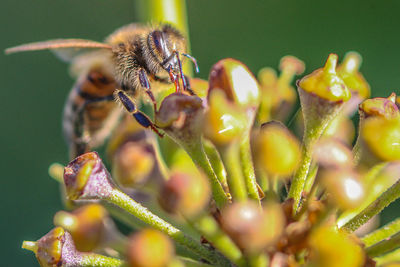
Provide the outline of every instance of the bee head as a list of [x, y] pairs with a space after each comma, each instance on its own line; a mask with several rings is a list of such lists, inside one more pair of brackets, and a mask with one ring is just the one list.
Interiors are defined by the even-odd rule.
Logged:
[[184, 53], [186, 49], [185, 39], [181, 33], [170, 25], [163, 25], [162, 27], [154, 30], [149, 33], [147, 40], [147, 47], [150, 57], [145, 57], [149, 59], [147, 63], [149, 69], [156, 73], [160, 71], [160, 67], [161, 68], [168, 71], [171, 69], [175, 72], [179, 72], [179, 66], [178, 59], [175, 53]]

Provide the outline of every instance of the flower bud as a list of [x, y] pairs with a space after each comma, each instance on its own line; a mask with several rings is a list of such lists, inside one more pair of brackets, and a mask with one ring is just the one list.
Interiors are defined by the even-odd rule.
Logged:
[[225, 94], [227, 99], [247, 109], [251, 109], [255, 112], [258, 106], [260, 99], [259, 87], [256, 79], [247, 67], [239, 61], [231, 58], [223, 59], [218, 62], [212, 67], [209, 78], [209, 88], [208, 92], [209, 96], [213, 90], [222, 90]]
[[364, 102], [360, 104], [359, 109], [360, 116], [362, 119], [374, 116], [378, 116], [383, 117], [388, 119], [398, 117], [400, 117], [400, 113], [398, 108], [396, 104], [396, 94], [392, 93], [388, 98], [383, 98], [379, 97], [365, 100]]
[[202, 101], [199, 97], [186, 95], [179, 93], [173, 93], [164, 99], [156, 115], [156, 124], [176, 140], [180, 140], [180, 142], [191, 142], [201, 137], [203, 121], [203, 112], [204, 110]]
[[282, 233], [284, 225], [284, 217], [282, 209], [278, 204], [272, 203], [266, 203], [262, 211], [257, 204], [252, 202], [236, 202], [222, 210], [222, 225], [224, 229], [238, 245], [242, 249], [249, 253], [258, 252], [270, 245], [274, 244], [278, 240]]
[[109, 174], [102, 162], [99, 156], [96, 152], [88, 152], [78, 157], [69, 163], [64, 169], [64, 181], [68, 198], [72, 200], [83, 199], [103, 199], [109, 197], [115, 187]]
[[301, 155], [300, 144], [296, 137], [281, 123], [274, 121], [263, 124], [259, 133], [255, 140], [256, 146], [256, 155], [262, 168], [269, 174], [274, 176], [277, 175], [282, 177], [286, 177], [293, 173], [297, 169]]
[[22, 246], [23, 248], [34, 252], [39, 263], [43, 267], [63, 266], [67, 267], [80, 266], [89, 266], [89, 264], [95, 266], [106, 266], [115, 267], [123, 265], [120, 260], [111, 258], [98, 254], [81, 252], [77, 250], [70, 234], [61, 227], [56, 227], [36, 242], [28, 241], [24, 241]]
[[209, 108], [206, 113], [205, 117], [204, 132], [205, 136], [216, 145], [224, 145], [232, 142], [242, 137], [250, 126], [248, 119], [244, 110], [235, 108], [232, 104], [228, 102], [223, 92], [219, 90], [214, 90], [209, 95]]
[[333, 54], [330, 54], [324, 67], [315, 71], [309, 75], [301, 79], [298, 83], [298, 87], [305, 125], [306, 138], [311, 135], [318, 138], [331, 121], [336, 117], [343, 105], [343, 103], [349, 100], [351, 96], [350, 92], [341, 78], [336, 73], [337, 55]]
[[113, 157], [113, 162], [112, 175], [119, 185], [123, 187], [133, 188], [139, 185], [144, 183], [149, 177], [155, 165], [155, 160], [153, 152], [151, 146], [138, 142], [126, 142], [116, 151]]
[[352, 152], [349, 147], [339, 140], [334, 138], [323, 138], [317, 142], [314, 148], [313, 154], [314, 158], [318, 164], [322, 167], [327, 168], [352, 168], [354, 165], [354, 158]]
[[388, 119], [380, 117], [372, 117], [364, 120], [361, 126], [360, 133], [360, 163], [371, 166], [383, 161], [391, 161], [400, 160], [400, 117]]
[[34, 252], [41, 267], [42, 266], [61, 266], [63, 262], [62, 256], [65, 242], [67, 244], [72, 243], [72, 239], [68, 233], [64, 231], [64, 229], [60, 227], [56, 227], [36, 242], [28, 241], [24, 241], [22, 247], [26, 249], [30, 250]]
[[193, 174], [189, 175], [184, 173], [174, 173], [162, 186], [159, 198], [160, 205], [167, 211], [173, 213], [179, 213], [187, 217], [191, 217], [196, 215], [204, 209], [210, 200], [210, 186], [208, 181], [201, 175], [197, 175]]
[[127, 259], [129, 267], [162, 267], [166, 266], [172, 260], [174, 253], [174, 247], [172, 243], [167, 236], [156, 230], [152, 229], [144, 229], [134, 234], [130, 237], [128, 246], [127, 251]]
[[196, 78], [190, 78], [190, 83], [191, 89], [195, 92], [197, 96], [201, 98], [205, 98], [207, 96], [208, 86], [208, 81], [202, 79]]
[[348, 266], [363, 266], [365, 256], [360, 246], [349, 236], [345, 233], [337, 231], [334, 226], [328, 226], [324, 225], [315, 229], [311, 234], [308, 241], [311, 250], [310, 259], [311, 266], [337, 267]]
[[305, 68], [304, 63], [295, 57], [291, 56], [284, 56], [280, 62], [280, 68], [281, 72], [279, 78], [277, 76], [275, 71], [270, 68], [264, 68], [260, 70], [258, 76], [261, 86], [261, 94], [262, 92], [261, 104], [258, 118], [260, 122], [265, 122], [271, 120], [285, 121], [297, 100], [297, 95], [294, 88], [291, 85], [294, 77], [303, 73]]
[[349, 145], [352, 145], [355, 135], [355, 127], [353, 122], [352, 119], [345, 115], [341, 113], [333, 119], [333, 121], [328, 125], [323, 134], [326, 137], [332, 137], [341, 141]]
[[346, 210], [359, 207], [365, 199], [366, 195], [364, 185], [361, 183], [359, 175], [356, 172], [349, 169], [330, 169], [328, 170], [324, 170], [321, 175], [319, 175], [320, 182], [323, 184], [327, 191], [330, 195], [330, 201], [334, 202], [337, 206], [343, 210]]
[[97, 204], [90, 204], [79, 208], [70, 213], [71, 212], [61, 211], [57, 212], [54, 218], [54, 225], [62, 227], [70, 233], [78, 250], [85, 252], [94, 250], [95, 248], [99, 246], [104, 236], [105, 227], [104, 223], [107, 216], [107, 212], [101, 205]]
[[360, 66], [362, 62], [362, 58], [360, 54], [356, 52], [353, 51], [346, 53], [342, 63], [338, 66], [336, 70], [338, 74], [346, 84], [349, 89], [352, 93], [352, 96], [355, 92], [361, 99], [367, 99], [370, 95], [370, 87], [369, 85], [363, 76], [359, 71]]
[[361, 55], [356, 52], [352, 51], [346, 54], [342, 63], [338, 66], [336, 70], [338, 74], [343, 80], [348, 88], [351, 92], [352, 96], [350, 100], [346, 104], [344, 108], [344, 114], [353, 114], [354, 111], [356, 111], [358, 104], [363, 100], [370, 97], [370, 87], [363, 76], [359, 71], [359, 68], [362, 62]]

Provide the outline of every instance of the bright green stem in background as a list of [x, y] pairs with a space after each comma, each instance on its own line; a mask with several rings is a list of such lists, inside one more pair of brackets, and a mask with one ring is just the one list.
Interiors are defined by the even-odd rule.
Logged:
[[249, 198], [254, 200], [257, 201], [261, 206], [260, 202], [260, 198], [259, 196], [257, 184], [251, 151], [250, 140], [250, 133], [247, 134], [242, 140], [240, 144], [240, 154], [241, 166]]
[[384, 255], [379, 257], [374, 258], [377, 264], [377, 266], [383, 266], [388, 263], [400, 262], [400, 249], [397, 249]]
[[[136, 0], [137, 14], [141, 21], [145, 23], [169, 23], [173, 25], [183, 33], [187, 41], [187, 52], [190, 53], [190, 48], [189, 31], [187, 15], [186, 0]], [[189, 65], [184, 63], [184, 71], [187, 76], [192, 76], [192, 68], [186, 67]]]
[[400, 180], [399, 180], [389, 188], [383, 193], [373, 202], [367, 207], [353, 218], [346, 223], [342, 228], [343, 229], [351, 232], [354, 231], [364, 224], [374, 216], [382, 211], [386, 207], [395, 200], [400, 197]]
[[118, 259], [107, 257], [99, 254], [89, 253], [88, 254], [84, 253], [82, 255], [81, 261], [79, 262], [79, 266], [86, 267], [114, 267], [123, 266], [124, 262]]
[[181, 231], [151, 212], [149, 210], [138, 203], [121, 191], [115, 188], [112, 193], [106, 200], [125, 210], [141, 220], [150, 226], [161, 231], [169, 236], [178, 243], [188, 248], [195, 253], [201, 257], [213, 263], [218, 263], [220, 260], [220, 256], [213, 251], [203, 246], [198, 242], [197, 242], [190, 237], [186, 235]]
[[387, 239], [377, 243], [365, 249], [368, 256], [373, 257], [379, 256], [391, 251], [399, 247], [400, 247], [400, 232], [399, 232], [395, 234], [387, 238]]
[[361, 239], [362, 241], [365, 245], [367, 247], [371, 246], [377, 243], [389, 238], [393, 235], [399, 232], [400, 232], [400, 218], [399, 218], [394, 221], [380, 228], [365, 236]]
[[199, 218], [193, 223], [195, 227], [207, 240], [211, 242], [214, 247], [216, 248], [229, 259], [239, 267], [246, 266], [245, 260], [239, 248], [235, 244], [220, 228], [218, 224], [214, 218], [206, 215], [200, 218]]
[[220, 154], [224, 165], [227, 172], [227, 179], [230, 192], [234, 201], [243, 201], [247, 200], [247, 193], [245, 181], [240, 166], [240, 143], [234, 142], [219, 148]]
[[208, 177], [210, 182], [214, 199], [218, 208], [222, 208], [223, 206], [229, 202], [229, 200], [220, 182], [215, 173], [205, 152], [201, 141], [191, 142], [190, 144], [177, 141], [185, 150], [199, 169]]

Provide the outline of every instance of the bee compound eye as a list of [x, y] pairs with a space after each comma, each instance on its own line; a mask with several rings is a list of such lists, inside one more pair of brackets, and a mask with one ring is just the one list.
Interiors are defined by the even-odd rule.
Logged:
[[169, 54], [169, 49], [168, 49], [166, 40], [165, 35], [163, 32], [159, 31], [153, 31], [151, 34], [156, 52], [162, 59], [164, 59], [168, 57], [170, 53]]

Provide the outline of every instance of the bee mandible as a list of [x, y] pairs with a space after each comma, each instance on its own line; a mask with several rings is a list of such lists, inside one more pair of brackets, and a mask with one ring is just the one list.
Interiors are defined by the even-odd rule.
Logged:
[[150, 118], [138, 109], [134, 99], [138, 94], [138, 89], [142, 88], [153, 104], [154, 112], [157, 112], [157, 105], [152, 90], [152, 83], [160, 85], [174, 83], [176, 90], [183, 91], [193, 95], [186, 77], [183, 73], [180, 54], [192, 60], [198, 70], [196, 59], [186, 53], [187, 47], [186, 40], [182, 33], [169, 24], [162, 24], [156, 27], [146, 26], [138, 24], [130, 24], [115, 31], [103, 43], [82, 39], [59, 39], [21, 45], [5, 50], [6, 54], [26, 51], [51, 50], [62, 59], [72, 63], [71, 68], [77, 75], [77, 80], [67, 99], [63, 114], [63, 132], [69, 147], [71, 159], [102, 144], [109, 135], [122, 114], [113, 100], [116, 99], [143, 127], [151, 129], [162, 137], [162, 135]]

